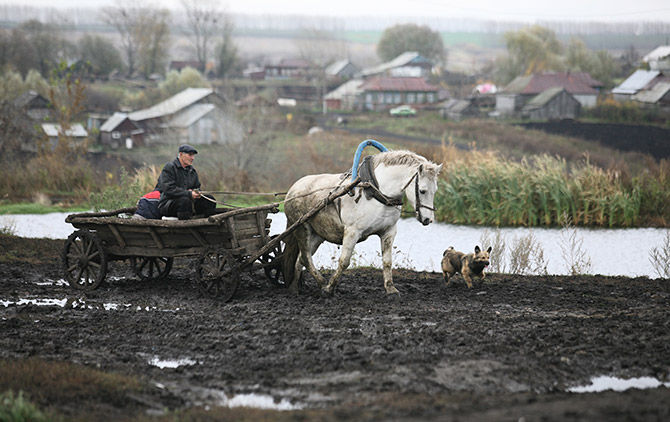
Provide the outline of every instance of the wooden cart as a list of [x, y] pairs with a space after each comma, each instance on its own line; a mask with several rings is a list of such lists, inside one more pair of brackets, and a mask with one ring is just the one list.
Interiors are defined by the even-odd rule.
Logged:
[[278, 204], [267, 204], [262, 206], [236, 209], [217, 209], [213, 215], [187, 220], [152, 220], [131, 218], [136, 208], [126, 208], [108, 212], [71, 214], [64, 220], [78, 229], [68, 237], [61, 255], [66, 279], [72, 287], [84, 290], [96, 289], [107, 275], [107, 263], [114, 260], [129, 260], [136, 275], [143, 280], [158, 280], [168, 276], [175, 257], [197, 257], [194, 279], [201, 291], [208, 295], [228, 301], [234, 294], [240, 282], [239, 271], [245, 267], [255, 264], [261, 267], [272, 284], [281, 285], [281, 261], [282, 247], [281, 238], [268, 236], [271, 220], [267, 218], [269, 213], [278, 213]]

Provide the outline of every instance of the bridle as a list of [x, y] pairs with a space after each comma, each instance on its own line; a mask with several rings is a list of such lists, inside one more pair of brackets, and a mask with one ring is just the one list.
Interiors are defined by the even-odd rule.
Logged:
[[418, 221], [424, 224], [421, 211], [422, 208], [425, 208], [434, 212], [435, 212], [435, 208], [421, 203], [419, 192], [419, 175], [423, 168], [423, 164], [421, 164], [418, 169], [414, 174], [408, 181], [404, 186], [401, 191], [404, 191], [409, 185], [413, 180], [415, 184], [415, 215]]

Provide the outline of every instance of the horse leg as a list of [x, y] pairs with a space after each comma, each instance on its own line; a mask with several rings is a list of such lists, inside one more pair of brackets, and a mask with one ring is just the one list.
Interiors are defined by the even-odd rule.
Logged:
[[397, 230], [394, 224], [390, 229], [380, 235], [381, 246], [382, 254], [383, 272], [384, 286], [387, 294], [399, 294], [399, 292], [394, 286], [392, 278], [392, 249]]
[[357, 233], [355, 234], [345, 230], [342, 243], [341, 254], [338, 261], [338, 267], [329, 280], [327, 285], [322, 288], [322, 292], [327, 295], [332, 295], [342, 273], [350, 264], [350, 260], [355, 246], [359, 237]]
[[323, 287], [326, 283], [325, 279], [314, 265], [313, 260], [313, 254], [324, 240], [322, 238], [314, 233], [309, 225], [304, 225], [303, 232], [305, 236], [298, 236], [298, 241], [301, 252], [298, 261], [301, 267], [304, 266], [315, 279], [320, 287]]

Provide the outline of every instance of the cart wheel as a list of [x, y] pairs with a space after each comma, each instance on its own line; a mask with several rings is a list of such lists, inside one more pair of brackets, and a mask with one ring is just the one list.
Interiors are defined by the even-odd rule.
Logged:
[[66, 241], [62, 254], [62, 261], [66, 279], [73, 288], [84, 290], [92, 290], [98, 287], [105, 278], [107, 270], [107, 259], [100, 240], [95, 234], [87, 230], [78, 230], [71, 234]]
[[197, 263], [195, 277], [198, 287], [203, 293], [214, 298], [220, 299], [226, 302], [230, 300], [235, 293], [240, 283], [239, 267], [234, 256], [224, 249], [209, 249], [199, 256]]
[[131, 264], [135, 275], [142, 281], [159, 281], [164, 279], [170, 273], [174, 259], [171, 257], [131, 257]]
[[[282, 259], [285, 246], [284, 242], [280, 241], [272, 250], [258, 258], [262, 266], [269, 283], [273, 286], [280, 287], [286, 287], [283, 275]], [[272, 235], [271, 240], [278, 236], [279, 235]]]

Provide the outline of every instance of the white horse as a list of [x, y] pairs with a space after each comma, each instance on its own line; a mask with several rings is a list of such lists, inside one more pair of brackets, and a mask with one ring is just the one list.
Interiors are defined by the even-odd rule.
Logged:
[[[324, 294], [332, 295], [342, 273], [349, 265], [355, 244], [366, 239], [371, 235], [378, 235], [381, 241], [384, 285], [387, 294], [399, 294], [392, 281], [392, 247], [397, 230], [396, 224], [401, 214], [402, 199], [404, 193], [416, 211], [416, 218], [424, 225], [430, 224], [434, 218], [433, 199], [437, 189], [437, 178], [442, 165], [438, 165], [413, 152], [403, 150], [383, 152], [369, 157], [370, 165], [368, 173], [372, 175], [367, 192], [362, 192], [363, 187], [357, 187], [352, 191], [353, 195], [343, 195], [314, 215], [286, 238], [283, 266], [285, 281], [293, 292], [297, 292], [302, 270], [305, 266], [319, 284]], [[321, 202], [334, 190], [351, 182], [351, 176], [340, 174], [307, 175], [294, 183], [287, 193], [285, 207], [288, 228]], [[313, 264], [313, 255], [324, 240], [343, 246], [337, 269], [327, 282]]]

